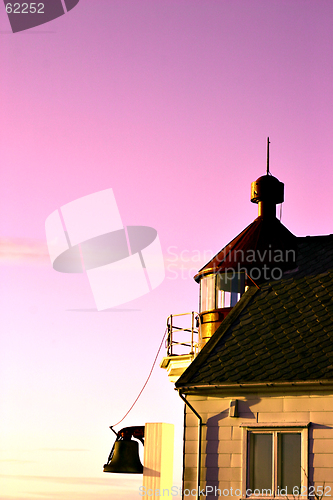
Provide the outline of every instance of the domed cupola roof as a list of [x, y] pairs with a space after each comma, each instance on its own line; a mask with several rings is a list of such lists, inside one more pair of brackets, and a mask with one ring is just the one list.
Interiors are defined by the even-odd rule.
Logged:
[[237, 236], [217, 253], [197, 274], [194, 278], [198, 283], [205, 275], [231, 272], [245, 272], [247, 276], [256, 281], [280, 278], [285, 270], [296, 268], [296, 238], [276, 217], [276, 205], [284, 201], [284, 184], [268, 173], [258, 178], [251, 186], [251, 202], [258, 204], [258, 217]]

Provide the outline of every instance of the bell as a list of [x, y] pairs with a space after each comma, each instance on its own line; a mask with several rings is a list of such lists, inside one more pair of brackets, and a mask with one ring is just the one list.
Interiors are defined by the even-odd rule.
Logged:
[[120, 473], [132, 473], [143, 474], [143, 466], [140, 460], [138, 446], [138, 442], [133, 440], [118, 440], [114, 443], [113, 452], [111, 452], [109, 462], [103, 466], [103, 472]]

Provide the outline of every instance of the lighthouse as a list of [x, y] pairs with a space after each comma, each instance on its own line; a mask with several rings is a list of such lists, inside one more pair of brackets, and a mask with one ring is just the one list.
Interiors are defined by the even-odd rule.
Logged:
[[[160, 366], [167, 370], [170, 381], [175, 382], [198, 354], [203, 349], [234, 307], [241, 307], [241, 303], [250, 287], [255, 287], [259, 288], [262, 283], [281, 279], [283, 275], [295, 269], [296, 265], [297, 248], [296, 237], [281, 222], [276, 216], [276, 207], [284, 201], [284, 184], [270, 173], [268, 164], [266, 173], [251, 184], [251, 202], [258, 204], [258, 217], [230, 242], [226, 245], [208, 262], [202, 267], [194, 277], [195, 281], [199, 284], [199, 312], [194, 312], [169, 316], [167, 322], [168, 331], [167, 348], [167, 356], [163, 358]], [[188, 316], [188, 328], [178, 326], [179, 316]], [[188, 352], [177, 354], [176, 349], [179, 345], [188, 347]], [[179, 340], [179, 334], [183, 334], [183, 341]]]

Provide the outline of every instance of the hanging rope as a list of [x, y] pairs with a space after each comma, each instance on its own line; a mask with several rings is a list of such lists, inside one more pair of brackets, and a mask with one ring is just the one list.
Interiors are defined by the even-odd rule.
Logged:
[[112, 426], [109, 427], [113, 430], [113, 426], [114, 427], [120, 424], [126, 417], [130, 412], [138, 400], [146, 386], [149, 380], [155, 365], [162, 346], [167, 332], [167, 327], [166, 329], [156, 355], [152, 366], [149, 374], [140, 392], [132, 405], [123, 418], [118, 422]]

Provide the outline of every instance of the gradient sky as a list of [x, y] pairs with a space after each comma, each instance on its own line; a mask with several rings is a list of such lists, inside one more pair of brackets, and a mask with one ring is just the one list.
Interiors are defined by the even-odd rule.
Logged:
[[[146, 380], [164, 332], [168, 314], [198, 310], [198, 285], [191, 279], [197, 270], [257, 216], [257, 207], [250, 203], [250, 183], [266, 172], [266, 137], [271, 139], [271, 172], [286, 184], [282, 221], [297, 236], [332, 233], [333, 3], [329, 0], [82, 0], [70, 13], [30, 31], [12, 34], [4, 7], [0, 5], [0, 113], [1, 295], [0, 384], [0, 500], [76, 500], [137, 499], [141, 477], [105, 474], [101, 471], [114, 440], [108, 426], [117, 423], [128, 410]], [[109, 187], [113, 188], [124, 225], [152, 225], [159, 233], [166, 264], [166, 280], [149, 294], [114, 309], [97, 312], [86, 276], [54, 272], [48, 258], [44, 227], [47, 216], [65, 203]], [[175, 485], [181, 485], [183, 403], [158, 365], [166, 351], [162, 350], [151, 378], [136, 406], [120, 426], [143, 425], [146, 421], [175, 423]]]

